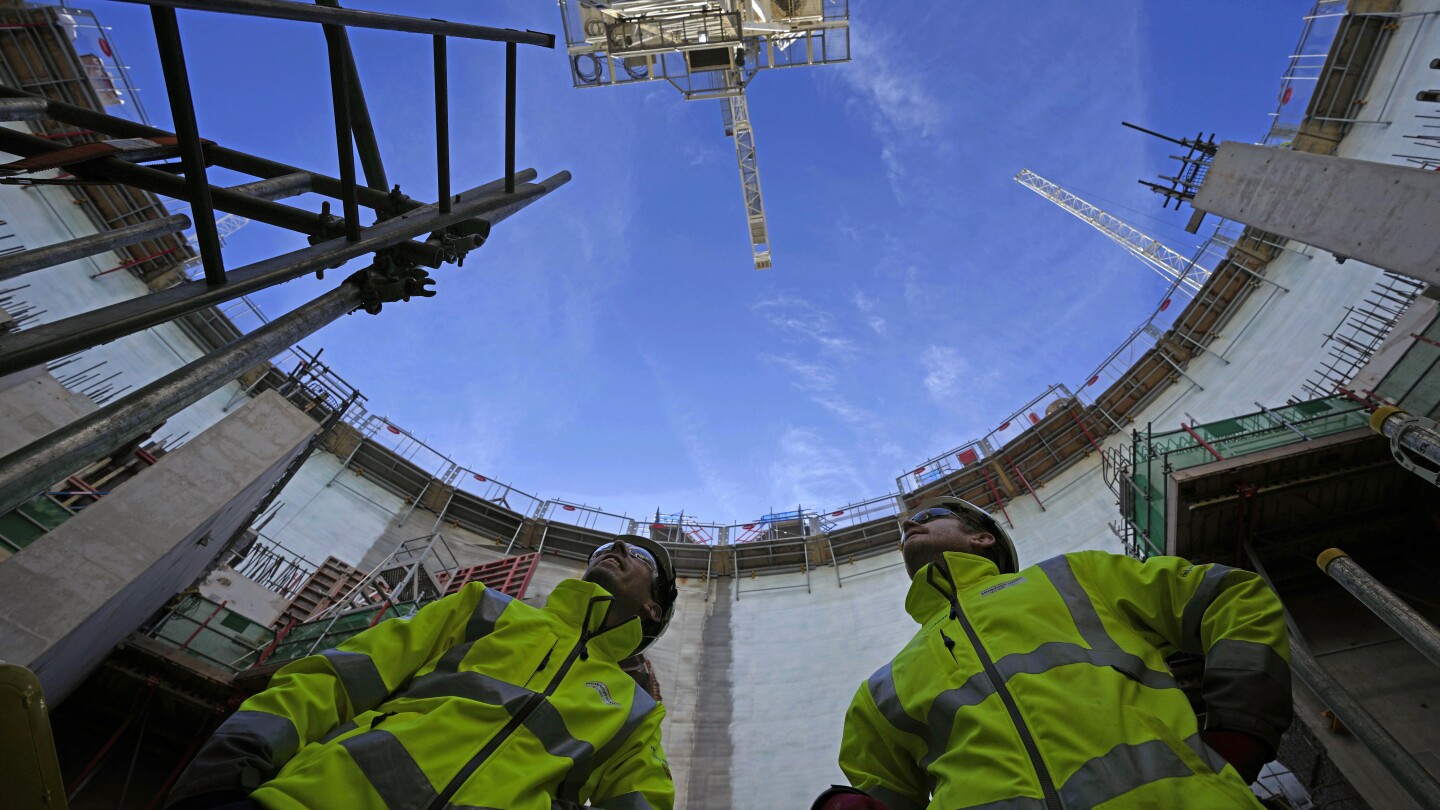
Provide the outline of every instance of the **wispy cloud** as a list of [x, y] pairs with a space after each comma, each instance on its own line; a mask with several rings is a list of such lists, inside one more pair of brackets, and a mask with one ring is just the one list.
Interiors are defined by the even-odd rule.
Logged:
[[946, 346], [930, 345], [920, 359], [925, 372], [924, 385], [928, 393], [937, 403], [946, 404], [953, 402], [962, 395], [962, 383], [969, 368], [968, 362], [956, 348]]
[[920, 68], [900, 61], [913, 49], [905, 48], [899, 32], [858, 18], [852, 20], [854, 61], [860, 68], [843, 71], [843, 77], [854, 93], [846, 105], [864, 120], [880, 143], [879, 157], [896, 198], [903, 202], [906, 198], [903, 188], [909, 172], [902, 152], [928, 140], [943, 129], [948, 117], [945, 105], [928, 91], [931, 86]]
[[882, 337], [886, 336], [888, 327], [885, 319], [874, 312], [877, 304], [876, 300], [867, 296], [862, 292], [857, 290], [852, 299], [862, 318], [868, 327], [878, 335]]
[[761, 301], [753, 306], [753, 311], [792, 340], [812, 343], [823, 351], [834, 356], [849, 356], [856, 349], [854, 341], [842, 334], [834, 316], [828, 311], [804, 299], [781, 294]]
[[792, 504], [823, 507], [848, 503], [865, 491], [864, 482], [847, 454], [817, 432], [809, 428], [791, 427], [784, 431], [777, 442], [775, 459], [769, 467], [770, 491], [776, 500], [771, 507], [783, 510]]
[[829, 390], [835, 385], [836, 377], [833, 367], [817, 362], [806, 362], [792, 356], [767, 353], [760, 354], [760, 360], [782, 367], [792, 374], [796, 383], [812, 389]]

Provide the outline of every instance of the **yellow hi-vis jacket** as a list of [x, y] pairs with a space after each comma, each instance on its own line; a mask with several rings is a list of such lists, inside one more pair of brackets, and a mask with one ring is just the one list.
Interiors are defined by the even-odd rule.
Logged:
[[557, 586], [542, 610], [475, 583], [425, 607], [409, 619], [388, 619], [333, 649], [292, 662], [275, 673], [268, 689], [249, 698], [202, 748], [170, 795], [171, 802], [211, 792], [242, 791], [269, 810], [312, 808], [423, 810], [491, 808], [530, 810], [576, 807], [587, 801], [600, 808], [673, 808], [674, 788], [661, 746], [662, 708], [616, 665], [640, 646], [642, 633], [638, 618], [599, 633], [613, 597], [594, 583], [568, 579]]
[[1256, 808], [1260, 806], [1236, 771], [1200, 740], [1195, 711], [1168, 671], [1164, 657], [1177, 650], [1204, 654], [1207, 727], [1247, 731], [1275, 747], [1292, 716], [1287, 636], [1279, 600], [1258, 575], [1216, 564], [1194, 566], [1176, 557], [1153, 557], [1145, 562], [1099, 551], [1067, 554], [1005, 576], [984, 557], [952, 552], [916, 573], [905, 607], [922, 628], [896, 657], [859, 688], [846, 717], [839, 764], [853, 784], [897, 810], [985, 807], [989, 810], [1079, 810], [1083, 808]]

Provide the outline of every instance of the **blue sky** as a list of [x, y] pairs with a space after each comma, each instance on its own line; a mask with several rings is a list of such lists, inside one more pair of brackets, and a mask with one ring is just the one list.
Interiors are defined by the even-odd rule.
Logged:
[[[717, 102], [687, 102], [665, 83], [580, 91], [572, 87], [563, 49], [521, 48], [518, 165], [574, 173], [571, 184], [501, 225], [464, 267], [439, 270], [438, 297], [345, 318], [306, 342], [370, 398], [370, 406], [475, 470], [531, 493], [639, 516], [658, 509], [725, 523], [801, 506], [829, 509], [894, 490], [895, 477], [929, 457], [984, 434], [1051, 383], [1077, 384], [1156, 305], [1164, 282], [1099, 234], [1010, 179], [1028, 167], [1188, 253], [1197, 240], [1135, 180], [1165, 171], [1174, 147], [1120, 127], [1123, 118], [1175, 135], [1214, 131], [1221, 140], [1259, 140], [1310, 0], [1155, 2], [888, 3], [852, 0], [852, 63], [759, 74], [749, 91], [775, 268], [752, 270], [733, 146], [723, 133]], [[336, 163], [323, 38], [318, 26], [181, 11], [181, 19], [202, 134], [230, 147], [333, 173]], [[391, 181], [414, 197], [434, 199], [429, 38], [392, 32], [351, 33]], [[461, 190], [501, 174], [503, 45], [451, 41], [453, 187]], [[554, 2], [369, 2], [349, 6], [562, 34]], [[110, 25], [155, 123], [170, 126], [146, 8], [97, 0], [93, 9]], [[234, 267], [303, 245], [296, 235], [254, 223], [229, 239], [225, 262]], [[317, 295], [343, 274], [292, 283], [257, 297], [272, 315]], [[318, 197], [291, 201], [317, 210]]]

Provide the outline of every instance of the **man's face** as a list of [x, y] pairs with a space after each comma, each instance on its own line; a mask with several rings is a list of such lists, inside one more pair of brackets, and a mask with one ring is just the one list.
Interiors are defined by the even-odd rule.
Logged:
[[651, 621], [659, 621], [661, 610], [653, 595], [656, 573], [647, 560], [641, 558], [646, 553], [637, 547], [630, 546], [618, 539], [611, 544], [601, 547], [592, 557], [582, 579], [599, 585], [612, 594], [616, 601], [611, 610], [607, 626], [613, 626], [636, 616]]
[[990, 532], [973, 532], [953, 513], [940, 515], [936, 513], [949, 510], [937, 510], [928, 510], [912, 515], [902, 522], [903, 541], [902, 550], [907, 573], [912, 578], [926, 564], [940, 561], [945, 552], [961, 552], [981, 555], [997, 541]]

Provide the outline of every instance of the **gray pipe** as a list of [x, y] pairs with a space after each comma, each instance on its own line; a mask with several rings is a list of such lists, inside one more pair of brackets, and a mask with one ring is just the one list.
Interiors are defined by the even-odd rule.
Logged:
[[168, 234], [182, 231], [191, 226], [190, 219], [181, 214], [131, 225], [9, 255], [0, 258], [0, 282], [40, 269], [65, 263]]
[[178, 369], [118, 401], [22, 447], [0, 459], [0, 515], [12, 509], [94, 459], [109, 455], [151, 428], [239, 376], [244, 371], [273, 356], [361, 305], [360, 289], [348, 283], [343, 285], [276, 319], [219, 350]]
[[1420, 807], [1426, 810], [1440, 810], [1440, 783], [1413, 758], [1388, 731], [1313, 658], [1303, 644], [1292, 635], [1290, 639], [1292, 668], [1326, 706], [1342, 720], [1347, 728], [1376, 758], [1384, 766]]
[[290, 197], [310, 192], [312, 188], [314, 176], [307, 172], [297, 172], [229, 187], [229, 191], [247, 194], [271, 201]]
[[33, 98], [25, 98], [21, 99], [7, 99], [0, 102], [0, 121], [19, 121], [40, 120], [48, 117], [48, 103], [45, 99]]
[[1433, 663], [1440, 667], [1440, 631], [1406, 603], [1367, 572], [1342, 550], [1332, 548], [1320, 554], [1316, 562], [1324, 572], [1334, 579]]

